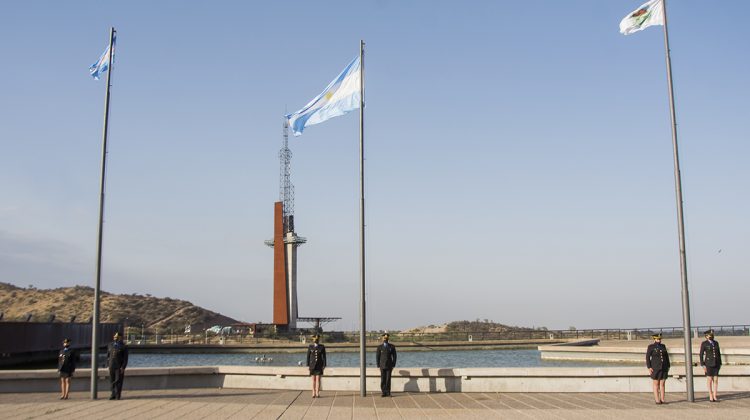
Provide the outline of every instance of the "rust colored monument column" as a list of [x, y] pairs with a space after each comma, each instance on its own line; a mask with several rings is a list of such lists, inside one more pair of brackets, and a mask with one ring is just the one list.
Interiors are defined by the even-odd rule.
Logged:
[[274, 259], [274, 269], [273, 280], [274, 284], [273, 293], [273, 323], [278, 326], [284, 327], [289, 324], [289, 317], [287, 281], [284, 235], [283, 206], [283, 202], [275, 202], [274, 213], [274, 237], [273, 241]]

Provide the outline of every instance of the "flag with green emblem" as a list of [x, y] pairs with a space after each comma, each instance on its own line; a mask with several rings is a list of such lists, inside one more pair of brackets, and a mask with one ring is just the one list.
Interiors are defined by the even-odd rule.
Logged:
[[664, 25], [664, 6], [662, 0], [650, 0], [634, 11], [628, 14], [619, 24], [621, 34], [627, 35], [644, 29], [650, 26], [657, 25]]

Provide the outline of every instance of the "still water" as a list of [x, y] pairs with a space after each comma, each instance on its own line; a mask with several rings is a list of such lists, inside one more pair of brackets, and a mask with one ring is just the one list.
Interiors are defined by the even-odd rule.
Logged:
[[[456, 368], [483, 367], [584, 367], [615, 366], [619, 364], [602, 362], [558, 361], [543, 361], [538, 350], [491, 350], [400, 352], [398, 356], [398, 366], [407, 367]], [[256, 353], [234, 354], [147, 354], [130, 352], [128, 367], [204, 366], [225, 365], [264, 366], [291, 366], [304, 365], [306, 353]], [[359, 367], [359, 353], [346, 353], [330, 352], [326, 355], [328, 367]], [[370, 367], [374, 367], [375, 354], [368, 352], [366, 364]], [[259, 362], [256, 358], [272, 358], [271, 362]]]

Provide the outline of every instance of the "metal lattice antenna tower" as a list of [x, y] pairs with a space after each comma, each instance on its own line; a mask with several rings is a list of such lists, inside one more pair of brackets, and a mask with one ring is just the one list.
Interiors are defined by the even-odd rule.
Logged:
[[283, 145], [279, 152], [280, 166], [280, 192], [279, 199], [283, 204], [283, 211], [284, 231], [289, 232], [294, 231], [294, 224], [293, 220], [294, 210], [294, 187], [291, 181], [291, 164], [292, 152], [288, 147], [288, 120], [284, 117], [283, 130]]

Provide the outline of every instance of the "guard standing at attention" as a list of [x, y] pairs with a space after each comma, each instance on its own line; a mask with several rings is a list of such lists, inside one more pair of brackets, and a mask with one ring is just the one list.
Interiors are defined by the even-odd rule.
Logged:
[[121, 394], [124, 378], [124, 374], [128, 361], [128, 350], [119, 332], [115, 332], [112, 343], [108, 344], [107, 359], [107, 365], [109, 369], [109, 374], [111, 385], [111, 393], [110, 400], [121, 400]]
[[707, 381], [707, 387], [709, 391], [709, 402], [718, 402], [717, 392], [718, 388], [718, 380], [719, 372], [722, 362], [719, 344], [714, 338], [714, 331], [711, 328], [704, 333], [706, 340], [701, 343], [699, 358], [701, 367], [703, 366]]
[[309, 345], [307, 353], [307, 365], [310, 371], [310, 374], [312, 378], [312, 398], [317, 398], [321, 396], [319, 394], [320, 390], [320, 382], [325, 368], [327, 364], [325, 346], [319, 343], [320, 339], [319, 334], [314, 334], [312, 338], [313, 343]]
[[76, 368], [76, 364], [78, 355], [74, 350], [70, 348], [70, 340], [66, 337], [63, 341], [63, 349], [61, 349], [58, 358], [58, 370], [61, 381], [61, 394], [60, 399], [69, 399], [70, 379], [73, 375]]
[[670, 365], [670, 361], [666, 346], [661, 343], [662, 336], [660, 333], [652, 335], [654, 342], [648, 346], [646, 353], [646, 363], [650, 376], [653, 381], [653, 391], [656, 404], [665, 404], [665, 382], [668, 376]]
[[381, 374], [381, 387], [382, 397], [390, 396], [391, 392], [391, 383], [392, 369], [396, 366], [397, 354], [395, 346], [389, 343], [389, 333], [385, 333], [381, 336], [383, 343], [377, 347], [376, 356], [376, 365], [380, 368]]

